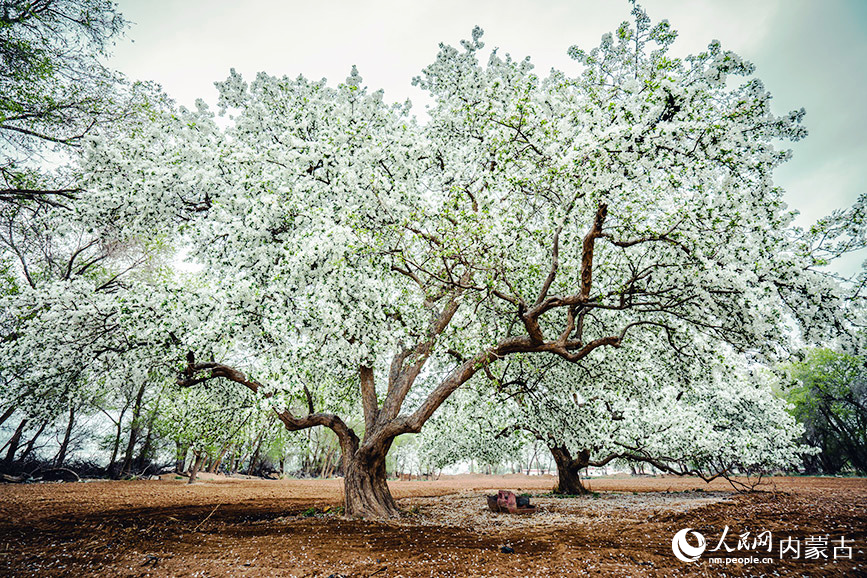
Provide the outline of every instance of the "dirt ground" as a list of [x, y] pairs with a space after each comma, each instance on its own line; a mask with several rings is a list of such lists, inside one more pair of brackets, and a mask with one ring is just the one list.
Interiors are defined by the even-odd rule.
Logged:
[[[720, 480], [709, 485], [699, 480], [667, 477], [591, 479], [588, 484], [595, 493], [585, 498], [556, 498], [545, 495], [555, 484], [551, 476], [455, 476], [433, 481], [391, 482], [390, 487], [405, 515], [389, 523], [345, 519], [336, 510], [342, 499], [341, 480], [260, 480], [206, 479], [191, 486], [171, 476], [157, 481], [58, 483], [0, 486], [0, 576], [257, 576], [303, 577], [495, 576], [867, 576], [867, 479], [775, 478], [758, 493], [741, 496]], [[540, 509], [532, 515], [517, 516], [486, 511], [484, 495], [500, 488], [529, 494]], [[672, 536], [687, 527], [706, 536], [706, 550], [696, 562], [681, 562], [672, 553]], [[800, 543], [800, 557], [786, 551], [780, 559], [780, 539]], [[752, 548], [756, 535], [771, 532], [770, 553], [765, 545]], [[739, 534], [752, 532], [739, 550]], [[810, 545], [819, 559], [806, 559]], [[729, 530], [723, 546], [718, 544], [727, 525]], [[687, 543], [695, 547], [698, 539], [691, 534]]]

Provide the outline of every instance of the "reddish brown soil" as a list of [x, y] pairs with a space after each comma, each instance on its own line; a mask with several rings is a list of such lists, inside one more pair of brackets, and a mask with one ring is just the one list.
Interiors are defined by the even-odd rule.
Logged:
[[[503, 488], [541, 494], [553, 486], [553, 478], [516, 476], [464, 476], [434, 481], [395, 482], [390, 485], [407, 517], [395, 523], [348, 520], [331, 512], [310, 517], [301, 515], [312, 507], [321, 510], [339, 505], [342, 493], [340, 480], [308, 481], [208, 480], [189, 486], [177, 480], [17, 485], [0, 485], [0, 576], [377, 576], [646, 576], [701, 575], [848, 576], [867, 575], [867, 479], [777, 478], [759, 494], [737, 495], [722, 481], [708, 486], [699, 480], [675, 478], [597, 479], [589, 483], [598, 496], [558, 501], [535, 497], [545, 511], [522, 519], [482, 511], [485, 491]], [[698, 562], [682, 563], [672, 555], [671, 538], [681, 528], [690, 527], [706, 535], [709, 549], [715, 547], [726, 524], [730, 529], [727, 545], [736, 546], [738, 533], [770, 530], [773, 535], [773, 562], [723, 565], [708, 559], [722, 554], [706, 552]], [[790, 536], [799, 540], [828, 535], [827, 560], [779, 559], [778, 540]], [[438, 511], [450, 512], [461, 507], [475, 522], [437, 524]], [[853, 559], [833, 559], [833, 546], [843, 535]], [[762, 553], [733, 551], [728, 557], [762, 557]], [[501, 553], [500, 548], [508, 543], [515, 553]], [[422, 498], [443, 495], [440, 502]]]

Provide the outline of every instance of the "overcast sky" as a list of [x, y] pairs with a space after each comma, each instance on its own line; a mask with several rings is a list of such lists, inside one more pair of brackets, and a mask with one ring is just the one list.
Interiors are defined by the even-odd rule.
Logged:
[[[525, 0], [356, 1], [176, 0], [119, 0], [120, 11], [133, 23], [125, 38], [117, 43], [110, 64], [131, 78], [156, 81], [181, 104], [189, 106], [199, 97], [213, 105], [217, 97], [213, 82], [224, 79], [232, 67], [249, 78], [258, 72], [343, 82], [354, 63], [370, 89], [384, 89], [387, 101], [411, 99], [421, 114], [425, 100], [410, 82], [435, 56], [440, 42], [457, 45], [477, 24], [484, 29], [486, 45], [519, 58], [529, 55], [542, 75], [552, 67], [571, 72], [577, 67], [565, 54], [569, 46], [595, 47], [603, 33], [612, 31], [630, 15], [627, 0], [565, 0], [532, 2]], [[680, 34], [674, 50], [682, 55], [703, 50], [713, 38], [757, 65], [757, 73], [774, 96], [776, 113], [805, 107], [809, 138], [793, 145], [796, 157], [777, 172], [777, 182], [786, 189], [789, 204], [803, 213], [797, 222], [805, 225], [839, 207], [851, 204], [867, 187], [867, 97], [867, 0], [646, 0], [642, 3], [652, 20], [668, 19]]]

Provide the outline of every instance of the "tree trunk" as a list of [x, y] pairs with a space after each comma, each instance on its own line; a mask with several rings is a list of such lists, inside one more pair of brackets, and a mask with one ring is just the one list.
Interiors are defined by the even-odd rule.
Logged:
[[147, 423], [147, 432], [139, 453], [136, 463], [137, 470], [143, 474], [146, 470], [145, 465], [149, 458], [151, 451], [153, 442], [154, 424], [158, 409], [159, 398], [157, 404], [150, 416]]
[[6, 409], [2, 415], [0, 415], [0, 425], [1, 425], [14, 413], [16, 408], [14, 403]]
[[530, 474], [532, 467], [533, 462], [535, 459], [538, 453], [538, 447], [536, 442], [534, 442], [533, 447], [533, 453], [529, 459], [529, 461], [527, 467], [527, 475], [531, 475]]
[[46, 420], [45, 422], [44, 420], [35, 434], [27, 443], [24, 450], [19, 457], [19, 461], [23, 463], [33, 450], [36, 442], [43, 432], [51, 420]]
[[145, 438], [140, 450], [138, 458], [135, 461], [137, 471], [142, 474], [146, 471], [145, 464], [148, 460], [148, 455], [151, 451], [152, 441], [152, 424], [149, 424]]
[[329, 464], [328, 468], [324, 473], [322, 478], [329, 479], [334, 476], [336, 462], [333, 459]]
[[194, 461], [191, 467], [189, 479], [188, 484], [193, 484], [196, 480], [197, 475], [202, 464], [206, 456], [204, 452], [200, 453], [198, 452], [194, 452]]
[[229, 445], [227, 443], [220, 451], [217, 457], [213, 461], [207, 469], [207, 473], [217, 473], [219, 467], [221, 463], [229, 449]]
[[116, 478], [118, 473], [118, 469], [115, 463], [118, 456], [122, 434], [122, 424], [123, 412], [119, 417], [116, 423], [116, 429], [114, 441], [112, 447], [112, 452], [107, 469], [108, 473], [111, 478]]
[[347, 516], [353, 517], [358, 516], [368, 518], [387, 518], [399, 516], [399, 511], [387, 485], [386, 468], [386, 456], [392, 440], [372, 450], [354, 452], [345, 462], [344, 492], [345, 496], [345, 512]]
[[180, 442], [176, 440], [175, 463], [175, 472], [179, 474], [183, 474], [186, 460], [186, 455], [188, 451], [188, 446], [184, 445]]
[[589, 451], [585, 450], [581, 451], [577, 459], [572, 459], [570, 452], [565, 446], [551, 446], [549, 449], [557, 466], [558, 472], [558, 485], [554, 492], [566, 495], [583, 495], [589, 493], [580, 480], [579, 471], [582, 467], [586, 467], [589, 460]]
[[261, 431], [257, 439], [254, 452], [250, 460], [247, 472], [248, 475], [254, 475], [254, 468], [258, 461], [260, 456], [260, 452], [265, 435], [268, 429], [272, 427], [277, 417], [272, 416]]
[[122, 476], [130, 474], [130, 470], [132, 469], [133, 455], [139, 432], [137, 427], [133, 424], [131, 424], [131, 428], [127, 446], [125, 451], [123, 464], [120, 469], [120, 475]]
[[75, 407], [71, 405], [69, 412], [69, 419], [60, 448], [54, 462], [54, 468], [60, 468], [63, 466], [71, 437], [71, 433], [74, 425], [75, 411]]
[[254, 476], [254, 468], [257, 463], [258, 459], [258, 445], [256, 449], [252, 455], [248, 464], [247, 471], [247, 475]]
[[138, 390], [136, 399], [134, 405], [130, 423], [130, 434], [125, 454], [124, 461], [121, 471], [121, 476], [129, 474], [133, 463], [133, 453], [140, 431], [140, 426], [139, 421], [141, 412], [143, 397], [147, 386], [143, 383]]
[[329, 449], [323, 462], [319, 472], [319, 478], [326, 478], [326, 474], [331, 468], [332, 460], [335, 449], [333, 447]]
[[8, 447], [7, 453], [4, 462], [5, 466], [8, 467], [13, 463], [15, 455], [18, 449], [24, 429], [28, 423], [28, 419], [24, 418], [20, 422], [13, 435], [7, 443]]

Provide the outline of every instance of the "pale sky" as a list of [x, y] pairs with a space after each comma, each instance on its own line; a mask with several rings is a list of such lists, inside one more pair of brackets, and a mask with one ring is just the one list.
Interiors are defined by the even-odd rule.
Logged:
[[[387, 101], [411, 99], [420, 115], [426, 100], [410, 82], [435, 56], [440, 42], [457, 45], [477, 24], [484, 29], [486, 46], [519, 58], [529, 55], [543, 76], [552, 66], [570, 73], [578, 69], [565, 53], [571, 44], [590, 49], [629, 16], [630, 6], [626, 0], [564, 0], [531, 2], [526, 0], [355, 1], [181, 0], [119, 0], [120, 11], [134, 24], [117, 44], [109, 64], [133, 79], [154, 80], [181, 104], [190, 106], [198, 97], [213, 105], [217, 97], [213, 82], [224, 79], [233, 67], [249, 79], [260, 70], [276, 76], [327, 78], [332, 85], [344, 81], [354, 63], [370, 89], [384, 89]], [[757, 65], [757, 74], [774, 96], [776, 113], [805, 107], [809, 138], [792, 145], [795, 158], [777, 172], [776, 182], [786, 189], [789, 204], [803, 213], [797, 222], [802, 225], [851, 203], [867, 189], [867, 64], [867, 0], [646, 0], [641, 2], [654, 22], [666, 18], [680, 34], [674, 50], [680, 55], [702, 51], [713, 38]], [[853, 259], [844, 268], [857, 268], [861, 259]]]

